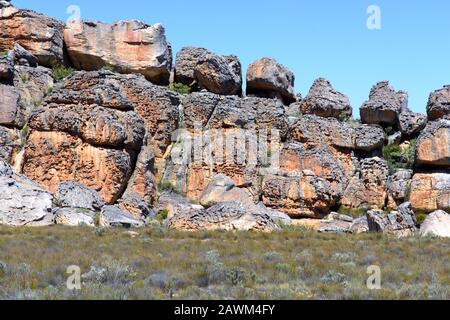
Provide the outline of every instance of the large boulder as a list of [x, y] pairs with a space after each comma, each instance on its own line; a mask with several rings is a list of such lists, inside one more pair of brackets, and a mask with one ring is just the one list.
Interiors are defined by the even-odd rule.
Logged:
[[115, 74], [109, 71], [95, 71], [93, 72], [76, 72], [55, 87], [42, 106], [35, 110], [29, 124], [31, 131], [26, 147], [24, 167], [24, 172], [53, 192], [61, 181], [76, 181], [99, 192], [106, 203], [112, 204], [126, 191], [138, 193], [149, 205], [154, 196], [156, 182], [152, 177], [157, 174], [158, 166], [164, 163], [164, 157], [171, 142], [171, 135], [177, 129], [179, 96], [165, 88], [156, 86], [147, 81], [140, 75], [125, 75]]
[[241, 64], [239, 60], [236, 56], [221, 56], [202, 48], [184, 47], [177, 55], [176, 59], [174, 81], [189, 86], [194, 91], [205, 89], [213, 93], [228, 95], [240, 95], [242, 92], [242, 75]]
[[159, 23], [151, 26], [137, 20], [125, 21], [120, 21], [113, 24], [108, 24], [100, 22], [84, 21], [78, 21], [74, 20], [69, 23], [64, 30], [64, 38], [70, 60], [77, 69], [91, 71], [109, 67], [120, 73], [141, 73], [149, 80], [157, 84], [168, 84], [172, 65], [172, 49], [166, 39], [164, 27]]
[[443, 117], [446, 115], [450, 115], [450, 85], [446, 85], [441, 89], [437, 90], [430, 94], [427, 106], [427, 112], [429, 121], [433, 121]]
[[407, 111], [409, 112], [404, 112], [400, 114], [399, 119], [399, 128], [402, 135], [406, 138], [413, 138], [418, 136], [422, 130], [426, 127], [427, 121], [427, 116], [423, 114], [411, 112]]
[[55, 192], [53, 201], [55, 206], [65, 208], [72, 208], [87, 209], [93, 211], [100, 211], [104, 204], [103, 200], [101, 198], [97, 192], [93, 190], [88, 188], [82, 184], [70, 181], [60, 183], [58, 187]]
[[54, 224], [54, 217], [52, 211], [52, 195], [41, 188], [33, 181], [22, 175], [14, 173], [10, 166], [4, 160], [0, 159], [0, 225], [17, 226], [45, 226]]
[[363, 103], [360, 109], [361, 122], [368, 124], [379, 124], [385, 126], [392, 126], [397, 124], [399, 116], [402, 112], [407, 111], [408, 99], [408, 95], [402, 91], [397, 92], [390, 86], [388, 81], [383, 81], [376, 84], [371, 90], [369, 100]]
[[417, 140], [416, 154], [417, 164], [424, 166], [437, 166], [446, 168], [450, 167], [450, 115], [449, 117], [445, 117], [437, 121], [430, 122]]
[[312, 114], [323, 117], [333, 117], [339, 119], [351, 118], [352, 114], [352, 108], [348, 97], [338, 91], [334, 90], [330, 82], [323, 78], [315, 80], [308, 94], [299, 104], [300, 111], [304, 114]]
[[441, 237], [450, 238], [450, 214], [442, 210], [438, 210], [428, 215], [424, 222], [421, 224], [420, 231], [420, 236], [428, 236]]
[[437, 210], [450, 211], [450, 172], [443, 171], [445, 172], [419, 172], [414, 174], [411, 184], [411, 191], [410, 198], [413, 208], [416, 213], [430, 213]]
[[345, 190], [340, 204], [350, 208], [358, 208], [365, 205], [370, 205], [382, 208], [385, 206], [387, 198], [387, 182], [389, 173], [389, 169], [386, 161], [378, 157], [360, 159], [354, 176], [350, 180]]
[[55, 223], [58, 225], [73, 227], [86, 226], [91, 227], [95, 227], [95, 215], [96, 213], [86, 209], [74, 208], [58, 208], [54, 210], [55, 219]]
[[33, 11], [20, 9], [10, 6], [1, 10], [1, 20], [2, 26], [0, 29], [0, 51], [12, 50], [17, 43], [36, 57], [40, 65], [49, 67], [64, 63], [63, 35], [64, 23]]
[[385, 214], [379, 211], [375, 210], [370, 210], [367, 214], [367, 218], [370, 231], [375, 232], [381, 232], [385, 234], [392, 235], [399, 237], [406, 237], [415, 235], [417, 231], [416, 223], [417, 224], [414, 212], [411, 207], [411, 203], [404, 203], [398, 207], [398, 211], [392, 212], [389, 214]]
[[18, 44], [16, 43], [13, 50], [14, 61], [19, 65], [31, 67], [38, 67], [38, 59], [32, 54], [24, 48]]
[[294, 89], [295, 76], [292, 72], [272, 58], [263, 58], [253, 63], [248, 67], [246, 79], [247, 79], [247, 95], [253, 95], [265, 97], [277, 97], [282, 99], [287, 104], [289, 104], [297, 101]]
[[393, 209], [397, 209], [397, 206], [405, 202], [409, 196], [411, 188], [411, 182], [413, 175], [413, 170], [402, 169], [389, 176], [387, 183], [388, 195], [388, 206]]
[[168, 220], [168, 224], [169, 228], [178, 230], [187, 231], [212, 230], [237, 231], [273, 231], [280, 228], [273, 219], [268, 214], [259, 212], [249, 211], [242, 203], [236, 202], [226, 202], [211, 207], [207, 209], [202, 209], [182, 212], [174, 216]]
[[18, 119], [20, 116], [20, 96], [18, 90], [12, 86], [4, 85], [0, 84], [0, 104], [1, 108], [0, 117], [0, 125], [14, 126], [17, 122], [21, 121]]
[[108, 205], [103, 207], [99, 218], [99, 222], [100, 226], [108, 228], [114, 228], [118, 227], [129, 228], [138, 228], [144, 226], [144, 221], [137, 219], [130, 214], [121, 210], [116, 206], [112, 206]]

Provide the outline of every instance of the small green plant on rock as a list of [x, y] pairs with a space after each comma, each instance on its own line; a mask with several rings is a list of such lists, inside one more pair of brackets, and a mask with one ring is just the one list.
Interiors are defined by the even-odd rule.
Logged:
[[394, 173], [400, 169], [413, 169], [415, 165], [416, 141], [416, 139], [412, 139], [407, 147], [402, 149], [399, 145], [388, 145], [383, 148], [383, 157], [388, 163], [390, 175]]
[[8, 53], [8, 51], [0, 51], [0, 57], [3, 57], [7, 55]]
[[53, 68], [53, 77], [56, 82], [62, 81], [64, 79], [71, 75], [71, 74], [76, 70], [70, 67], [66, 67], [62, 65], [58, 65]]
[[181, 83], [172, 83], [171, 85], [170, 83], [169, 89], [173, 91], [177, 92], [181, 94], [190, 94], [191, 92], [191, 88], [188, 86]]

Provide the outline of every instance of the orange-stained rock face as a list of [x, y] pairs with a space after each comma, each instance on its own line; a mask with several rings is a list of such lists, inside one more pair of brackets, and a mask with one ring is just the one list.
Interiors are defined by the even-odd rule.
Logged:
[[416, 153], [418, 164], [425, 166], [428, 165], [433, 166], [450, 167], [450, 119], [445, 119], [445, 118], [438, 121], [429, 123], [418, 139]]
[[267, 207], [278, 210], [287, 214], [293, 218], [321, 218], [330, 212], [332, 206], [335, 205], [337, 199], [336, 195], [333, 191], [331, 185], [324, 179], [311, 175], [301, 174], [297, 176], [284, 176], [268, 175], [264, 178], [262, 186], [262, 201]]
[[159, 24], [150, 26], [138, 21], [131, 21], [121, 21], [111, 25], [99, 22], [80, 22], [74, 21], [68, 24], [64, 31], [64, 38], [70, 59], [76, 68], [89, 71], [96, 70], [108, 66], [121, 73], [140, 73], [153, 82], [159, 84], [168, 84], [172, 62], [171, 46], [166, 40], [164, 27]]
[[29, 10], [24, 10], [11, 7], [1, 9], [0, 46], [0, 51], [11, 50], [14, 46], [17, 43], [34, 55], [38, 60], [40, 65], [51, 67], [58, 64], [62, 64], [63, 60], [63, 33], [64, 23]]
[[43, 132], [33, 131], [30, 135], [27, 144], [25, 154], [25, 162], [23, 170], [24, 174], [37, 182], [51, 192], [55, 191], [59, 183], [63, 181], [76, 181], [98, 191], [107, 204], [115, 202], [122, 192], [126, 185], [130, 172], [130, 155], [123, 151], [111, 149], [98, 148], [82, 142], [80, 139], [61, 132]]
[[411, 188], [410, 201], [415, 211], [418, 212], [430, 213], [437, 210], [450, 211], [450, 172], [443, 172], [441, 173], [416, 173], [413, 177], [411, 184]]

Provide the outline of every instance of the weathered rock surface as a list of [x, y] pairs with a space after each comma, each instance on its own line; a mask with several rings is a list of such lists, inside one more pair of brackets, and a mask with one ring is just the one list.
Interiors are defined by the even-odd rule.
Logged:
[[235, 230], [244, 231], [273, 231], [279, 228], [273, 219], [269, 215], [262, 213], [248, 211], [242, 203], [232, 202], [227, 202], [216, 205], [206, 209], [183, 212], [174, 216], [168, 220], [168, 224], [169, 228], [178, 230], [187, 231], [212, 230], [220, 230], [231, 231]]
[[417, 140], [416, 155], [417, 164], [424, 166], [437, 166], [446, 168], [450, 167], [450, 117], [445, 117], [437, 121], [430, 122]]
[[390, 86], [388, 81], [383, 81], [376, 84], [371, 90], [369, 98], [360, 108], [361, 122], [368, 124], [379, 124], [389, 126], [396, 125], [398, 121], [399, 116], [402, 112], [407, 111], [408, 99], [408, 95], [402, 91], [397, 92], [392, 88]]
[[[56, 87], [46, 99], [43, 105], [35, 110], [30, 121], [31, 134], [26, 149], [24, 172], [50, 190], [54, 192], [59, 182], [72, 180], [83, 184], [97, 191], [108, 204], [114, 203], [129, 186], [127, 191], [137, 193], [149, 204], [154, 197], [155, 182], [151, 179], [157, 169], [154, 165], [155, 157], [157, 162], [163, 163], [166, 151], [171, 142], [171, 135], [178, 125], [178, 96], [164, 88], [153, 85], [140, 76], [134, 75], [120, 75], [107, 71], [76, 72]], [[136, 170], [133, 175], [134, 166]], [[128, 183], [130, 176], [132, 180]]]
[[448, 85], [430, 94], [429, 100], [427, 106], [427, 112], [429, 121], [433, 121], [443, 117], [446, 115], [450, 115], [450, 85]]
[[54, 223], [54, 217], [52, 211], [52, 195], [39, 187], [36, 183], [22, 175], [14, 173], [10, 166], [4, 160], [0, 159], [0, 225], [17, 226], [46, 226]]
[[11, 126], [15, 125], [18, 120], [20, 108], [19, 104], [20, 98], [19, 93], [14, 87], [0, 84], [0, 105], [1, 109], [0, 116], [0, 125], [7, 125]]
[[86, 187], [79, 183], [68, 181], [59, 184], [54, 194], [53, 202], [55, 206], [63, 208], [72, 208], [87, 209], [93, 211], [100, 211], [104, 204], [104, 203], [99, 194], [95, 191]]
[[154, 218], [156, 214], [150, 207], [151, 203], [146, 203], [140, 195], [132, 192], [129, 192], [124, 194], [122, 198], [118, 200], [118, 206], [121, 210], [130, 214], [137, 219]]
[[294, 90], [295, 75], [292, 72], [272, 58], [262, 58], [249, 66], [247, 72], [247, 95], [253, 95], [272, 98], [275, 97], [281, 98], [287, 105], [296, 101], [297, 99]]
[[71, 21], [64, 30], [64, 38], [70, 60], [77, 69], [91, 71], [109, 67], [120, 73], [141, 73], [149, 80], [157, 84], [168, 84], [172, 65], [172, 49], [166, 39], [164, 27], [160, 24], [151, 26], [139, 21], [132, 20], [130, 21], [121, 21], [111, 24], [89, 21]]
[[415, 217], [414, 211], [412, 210], [411, 203], [404, 203], [398, 207], [398, 211], [388, 214], [384, 214], [381, 212], [376, 210], [372, 210], [367, 213], [367, 218], [370, 231], [377, 232], [381, 232], [389, 235], [393, 235], [399, 237], [406, 237], [415, 235], [417, 231], [416, 225], [417, 223]]
[[315, 80], [307, 96], [298, 104], [301, 112], [304, 114], [312, 114], [323, 117], [331, 117], [341, 119], [350, 118], [352, 115], [352, 108], [348, 97], [338, 91], [334, 90], [330, 82], [323, 78]]
[[177, 190], [187, 195], [189, 199], [198, 200], [208, 184], [214, 176], [221, 173], [231, 178], [236, 185], [250, 184], [253, 193], [257, 198], [258, 192], [258, 169], [267, 161], [269, 150], [275, 155], [286, 134], [288, 127], [284, 114], [284, 107], [278, 100], [252, 97], [240, 98], [236, 96], [225, 96], [201, 92], [188, 95], [183, 102], [183, 120], [180, 131], [172, 147], [170, 157], [164, 175], [164, 180], [171, 183]]
[[242, 70], [240, 60], [235, 56], [221, 56], [213, 53], [203, 48], [184, 47], [177, 55], [175, 69], [174, 81], [189, 86], [194, 91], [205, 89], [213, 93], [227, 95], [241, 95], [242, 91]]
[[8, 163], [13, 164], [15, 163], [15, 159], [19, 154], [24, 143], [24, 138], [22, 134], [19, 130], [15, 129], [11, 129], [6, 127], [0, 126], [0, 158], [5, 159]]
[[14, 61], [13, 57], [15, 56], [13, 54], [10, 50], [10, 52], [2, 56], [0, 56], [0, 82], [3, 83], [11, 83], [14, 75]]
[[121, 210], [115, 206], [111, 206], [107, 205], [102, 208], [100, 215], [99, 222], [100, 226], [105, 227], [111, 227], [138, 228], [144, 226], [144, 222], [135, 218], [128, 213]]
[[95, 212], [89, 210], [77, 208], [59, 208], [54, 210], [55, 220], [56, 225], [62, 225], [72, 227], [86, 226], [91, 227], [95, 227], [95, 219], [94, 221]]
[[354, 208], [358, 208], [367, 205], [373, 205], [379, 208], [383, 208], [386, 203], [387, 197], [387, 183], [389, 172], [388, 166], [385, 160], [378, 157], [362, 159], [359, 162], [358, 168], [355, 175], [351, 178], [347, 187], [341, 200], [341, 204], [347, 207]]
[[64, 63], [63, 42], [63, 35], [64, 23], [35, 12], [30, 10], [17, 9], [11, 6], [1, 10], [1, 18], [2, 26], [0, 29], [0, 51], [11, 50], [14, 48], [15, 44], [19, 44], [37, 58], [40, 65], [49, 67]]
[[392, 209], [396, 209], [398, 205], [404, 203], [407, 199], [411, 190], [411, 182], [413, 175], [413, 170], [400, 170], [393, 174], [389, 176], [387, 184], [388, 194], [389, 199], [388, 200], [388, 206]]
[[445, 172], [424, 173], [419, 172], [414, 174], [411, 184], [411, 193], [410, 198], [413, 208], [416, 213], [430, 213], [437, 210], [450, 211], [450, 172], [443, 171]]
[[18, 44], [16, 43], [13, 50], [12, 55], [13, 53], [14, 61], [19, 65], [26, 66], [35, 68], [38, 67], [38, 59], [24, 48]]
[[426, 115], [420, 113], [406, 112], [402, 112], [399, 117], [399, 128], [403, 136], [411, 138], [416, 137], [420, 134], [421, 131], [425, 128], [427, 123], [427, 119]]
[[420, 236], [426, 236], [443, 237], [450, 238], [450, 214], [442, 210], [438, 210], [428, 215], [424, 222], [422, 224], [420, 228]]

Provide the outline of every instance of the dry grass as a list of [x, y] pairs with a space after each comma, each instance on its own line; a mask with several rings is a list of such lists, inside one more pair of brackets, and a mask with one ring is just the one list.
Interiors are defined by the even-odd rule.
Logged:
[[[294, 228], [271, 234], [206, 232], [186, 233], [167, 231], [158, 226], [138, 231], [140, 235], [133, 239], [122, 230], [98, 231], [86, 228], [73, 228], [55, 227], [39, 229], [22, 229], [0, 228], [0, 298], [5, 299], [450, 299], [450, 248], [448, 240], [410, 238], [401, 240], [386, 237], [377, 234], [355, 235], [337, 235], [319, 234], [302, 229]], [[82, 291], [69, 291], [66, 287], [66, 268], [70, 265], [78, 265], [84, 273]], [[368, 265], [380, 265], [382, 273], [382, 290], [368, 290], [366, 286]]]

